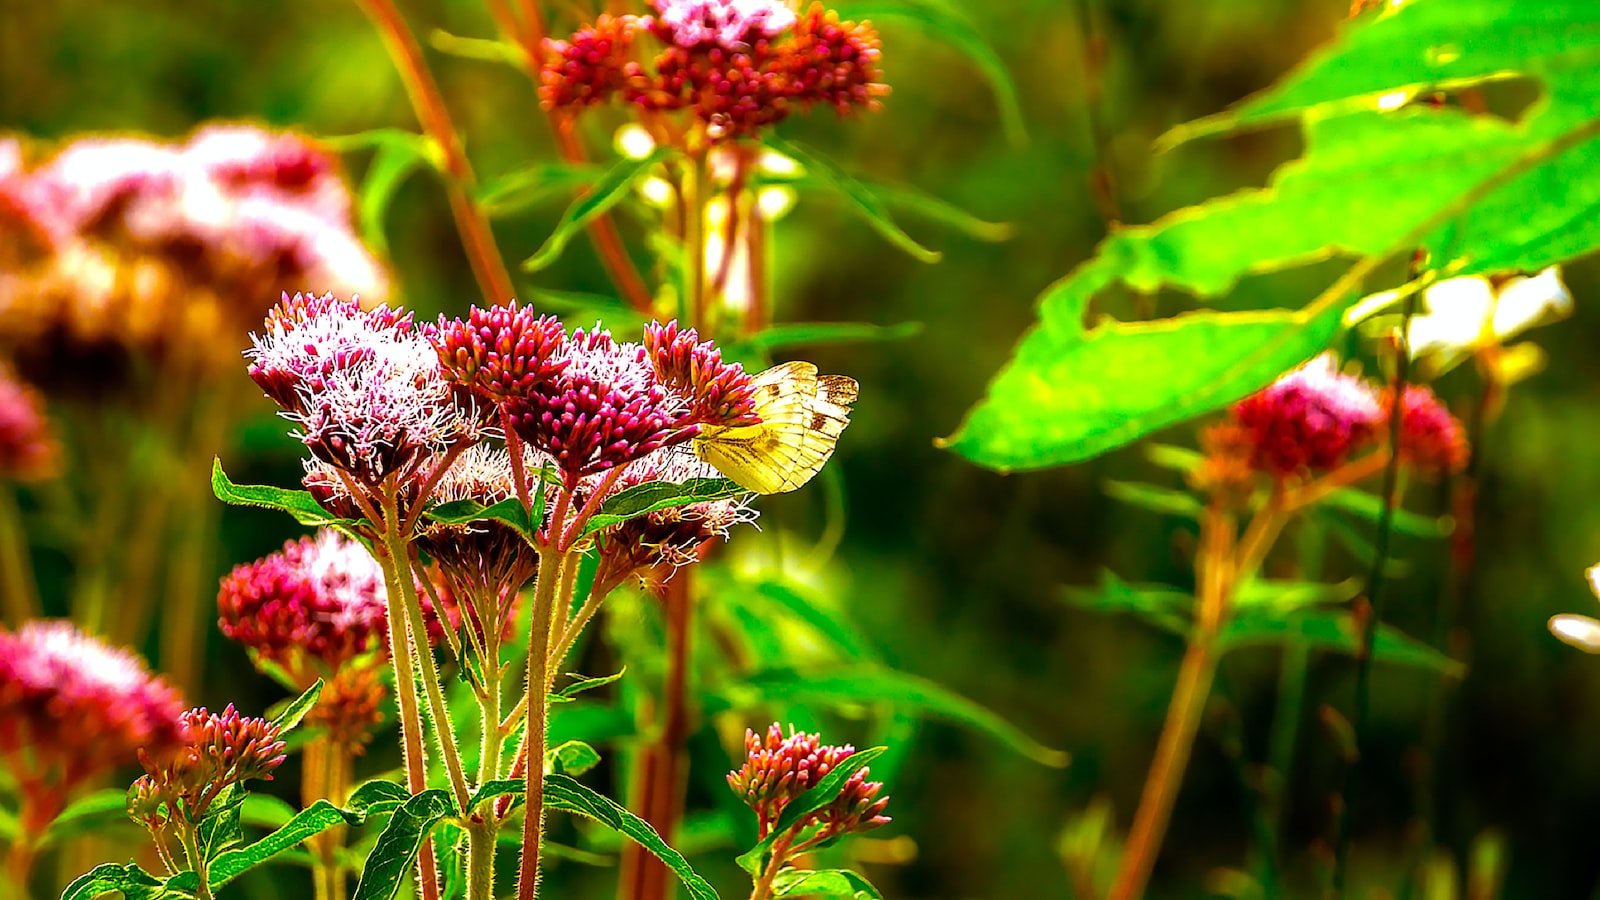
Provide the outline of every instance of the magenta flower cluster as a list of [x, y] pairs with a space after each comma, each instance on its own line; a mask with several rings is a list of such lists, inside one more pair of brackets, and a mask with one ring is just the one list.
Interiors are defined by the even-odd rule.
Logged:
[[62, 620], [28, 621], [14, 632], [0, 627], [0, 759], [34, 802], [25, 806], [43, 821], [23, 823], [33, 829], [49, 823], [73, 787], [120, 766], [132, 764], [141, 751], [160, 756], [180, 744], [182, 704], [176, 692], [130, 652], [111, 647]]
[[251, 779], [271, 780], [273, 771], [288, 758], [278, 726], [262, 718], [241, 716], [231, 704], [220, 713], [212, 713], [202, 707], [185, 712], [180, 719], [181, 743], [175, 750], [157, 755], [142, 750], [139, 755], [146, 772], [129, 788], [127, 810], [160, 840], [167, 826], [176, 819], [190, 825], [199, 824], [210, 805], [225, 789]]
[[42, 340], [87, 353], [101, 345], [221, 361], [238, 348], [219, 345], [215, 335], [248, 329], [283, 292], [308, 283], [377, 301], [388, 291], [386, 274], [354, 233], [351, 197], [331, 155], [305, 137], [242, 124], [204, 127], [181, 145], [130, 137], [90, 137], [73, 142], [35, 168], [25, 168], [16, 144], [0, 156], [0, 238], [20, 249], [6, 253], [6, 276], [0, 282], [0, 331], [19, 353]]
[[[548, 108], [578, 109], [617, 97], [650, 112], [686, 111], [701, 123], [712, 141], [746, 137], [787, 117], [792, 111], [826, 103], [842, 114], [856, 108], [875, 109], [888, 88], [879, 81], [879, 38], [869, 24], [842, 21], [818, 2], [799, 15], [782, 0], [651, 0], [656, 16], [603, 16], [565, 40], [547, 40], [540, 95]], [[641, 34], [654, 38], [655, 52], [648, 60], [634, 58]]]
[[[777, 722], [769, 727], [764, 739], [752, 730], [745, 734], [746, 759], [742, 767], [726, 776], [731, 790], [758, 815], [758, 837], [765, 838], [773, 830], [787, 805], [827, 776], [836, 766], [856, 752], [850, 744], [836, 746], [821, 744], [820, 735], [795, 731], [785, 738]], [[802, 817], [788, 833], [795, 838], [814, 826], [820, 829], [805, 842], [817, 843], [842, 834], [865, 831], [890, 822], [882, 813], [889, 798], [878, 796], [883, 784], [865, 781], [869, 767], [862, 767], [847, 778], [839, 794], [828, 804]]]
[[45, 414], [43, 402], [37, 391], [17, 380], [7, 366], [0, 364], [0, 480], [31, 481], [47, 477], [55, 473], [60, 461], [60, 448]]

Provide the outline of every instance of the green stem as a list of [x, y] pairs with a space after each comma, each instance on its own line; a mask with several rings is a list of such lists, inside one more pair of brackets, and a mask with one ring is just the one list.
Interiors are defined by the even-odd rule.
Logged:
[[471, 795], [442, 690], [436, 662], [428, 639], [426, 621], [411, 573], [408, 543], [399, 528], [396, 502], [391, 495], [386, 498], [385, 540], [388, 553], [397, 571], [398, 588], [419, 664], [421, 678], [435, 737], [438, 742], [449, 780], [459, 808], [465, 810]]
[[[486, 811], [484, 820], [469, 822], [467, 829], [468, 856], [467, 875], [467, 900], [494, 900], [494, 863], [497, 840], [497, 817]], [[484, 805], [492, 808], [493, 803]]]
[[550, 542], [563, 524], [558, 520], [563, 511], [558, 505], [557, 520], [553, 520], [546, 541], [539, 544], [539, 569], [536, 582], [526, 680], [528, 720], [525, 732], [526, 761], [525, 768], [525, 810], [521, 867], [518, 892], [518, 900], [534, 900], [538, 892], [539, 859], [542, 846], [544, 811], [542, 788], [548, 712], [547, 686], [549, 678], [550, 624], [562, 568], [566, 564], [565, 553]]
[[[409, 579], [409, 569], [402, 560], [395, 560], [389, 544], [380, 544], [379, 561], [383, 569], [387, 585], [387, 617], [389, 648], [395, 674], [397, 708], [401, 726], [402, 746], [408, 791], [414, 795], [428, 789], [422, 719], [416, 688], [415, 668], [400, 583]], [[438, 871], [431, 838], [424, 840], [419, 856], [419, 884], [422, 900], [439, 900], [440, 890]], [[385, 522], [392, 521], [394, 510], [386, 508]], [[386, 507], [393, 504], [386, 497]]]
[[25, 530], [21, 523], [21, 513], [12, 487], [0, 483], [0, 591], [3, 595], [3, 612], [6, 621], [15, 627], [42, 614], [42, 610], [34, 581]]
[[749, 900], [768, 900], [776, 874], [781, 870], [789, 855], [790, 844], [793, 840], [793, 834], [786, 834], [775, 842], [772, 848], [770, 861], [754, 884]]
[[178, 832], [190, 869], [196, 874], [198, 883], [197, 892], [197, 900], [212, 900], [212, 894], [209, 884], [208, 861], [199, 847], [196, 834], [197, 826], [186, 822], [179, 824]]
[[[481, 734], [478, 781], [480, 785], [500, 778], [504, 734], [500, 725], [501, 683], [504, 674], [500, 661], [500, 632], [497, 615], [482, 615], [484, 651], [482, 660], [483, 690], [479, 697]], [[467, 828], [468, 848], [467, 897], [471, 900], [493, 900], [495, 851], [500, 821], [495, 804], [486, 804], [479, 814], [483, 820], [470, 820]], [[480, 597], [476, 608], [489, 613], [498, 609], [498, 598]]]

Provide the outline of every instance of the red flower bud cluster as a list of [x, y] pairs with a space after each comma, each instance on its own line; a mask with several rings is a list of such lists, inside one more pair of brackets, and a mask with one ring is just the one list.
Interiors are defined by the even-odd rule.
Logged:
[[173, 819], [179, 818], [190, 825], [199, 824], [211, 802], [230, 786], [252, 779], [271, 780], [273, 771], [286, 760], [285, 746], [278, 727], [265, 719], [241, 716], [231, 704], [222, 713], [211, 713], [203, 707], [184, 712], [180, 721], [182, 741], [177, 750], [157, 755], [142, 750], [139, 755], [147, 774], [137, 779], [128, 792], [128, 812], [158, 837]]
[[[818, 2], [799, 16], [782, 0], [652, 0], [655, 17], [602, 17], [567, 40], [547, 40], [540, 97], [549, 109], [578, 109], [620, 95], [624, 101], [652, 111], [687, 111], [705, 125], [709, 139], [716, 141], [746, 137], [800, 109], [822, 103], [844, 114], [855, 108], [875, 109], [888, 88], [878, 80], [879, 40], [869, 24], [842, 21]], [[650, 35], [659, 49], [646, 61], [639, 35]]]
[[[816, 784], [856, 750], [850, 745], [834, 746], [821, 744], [820, 735], [794, 732], [786, 739], [777, 723], [772, 724], [763, 739], [753, 731], [746, 731], [746, 758], [743, 767], [727, 776], [731, 790], [758, 815], [758, 838], [765, 838], [777, 823], [787, 805]], [[842, 834], [869, 830], [891, 821], [882, 814], [889, 797], [878, 797], [882, 783], [865, 781], [869, 769], [863, 766], [846, 780], [839, 794], [828, 804], [802, 817], [790, 830], [796, 836], [812, 826], [820, 826], [820, 832], [807, 839], [808, 843], [820, 842]]]
[[[1458, 472], [1465, 468], [1471, 454], [1463, 426], [1445, 407], [1429, 388], [1408, 385], [1403, 394], [1399, 449], [1402, 461], [1424, 473], [1433, 474]], [[1384, 396], [1385, 419], [1392, 415], [1394, 393], [1391, 389]]]
[[9, 368], [0, 363], [0, 480], [33, 481], [54, 475], [60, 461], [61, 449], [45, 416], [42, 399], [35, 390], [15, 379]]

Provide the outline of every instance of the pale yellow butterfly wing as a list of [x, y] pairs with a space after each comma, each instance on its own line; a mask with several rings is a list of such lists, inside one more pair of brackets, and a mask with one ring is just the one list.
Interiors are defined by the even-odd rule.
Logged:
[[761, 424], [727, 428], [705, 427], [694, 443], [695, 454], [746, 489], [765, 494], [792, 491], [809, 481], [827, 461], [849, 419], [850, 406], [859, 394], [856, 382], [844, 376], [818, 376], [816, 366], [801, 360], [769, 368], [753, 378], [755, 408]]

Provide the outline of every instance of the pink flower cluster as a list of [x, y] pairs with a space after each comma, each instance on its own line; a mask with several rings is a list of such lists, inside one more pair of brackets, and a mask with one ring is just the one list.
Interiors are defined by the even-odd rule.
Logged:
[[0, 480], [33, 481], [53, 475], [60, 461], [60, 449], [45, 414], [42, 400], [36, 391], [15, 379], [8, 366], [0, 365]]
[[24, 827], [41, 828], [53, 819], [71, 788], [107, 771], [133, 763], [141, 751], [160, 756], [180, 744], [182, 704], [176, 692], [161, 679], [150, 674], [136, 656], [86, 635], [66, 620], [30, 621], [13, 632], [0, 627], [0, 759], [34, 802], [29, 805], [31, 814], [43, 820], [23, 823]]
[[[851, 745], [835, 746], [821, 744], [820, 735], [794, 731], [786, 739], [777, 723], [770, 725], [764, 740], [752, 730], [745, 734], [746, 759], [742, 767], [726, 776], [731, 790], [758, 815], [758, 837], [765, 838], [772, 830], [788, 804], [822, 780], [836, 766], [855, 752]], [[816, 825], [821, 829], [805, 843], [817, 843], [842, 834], [865, 831], [890, 822], [882, 813], [889, 798], [878, 796], [883, 784], [865, 781], [869, 767], [863, 767], [849, 777], [834, 800], [800, 819], [790, 830], [795, 836]]]
[[0, 237], [22, 248], [3, 261], [8, 273], [0, 282], [0, 334], [28, 359], [63, 366], [77, 357], [103, 358], [109, 350], [224, 364], [236, 349], [215, 335], [245, 331], [284, 291], [310, 284], [379, 300], [386, 291], [386, 275], [354, 234], [350, 196], [330, 154], [300, 135], [241, 125], [204, 127], [181, 145], [130, 137], [82, 138], [31, 170], [23, 168], [17, 147], [0, 156]]
[[[1281, 479], [1320, 474], [1339, 467], [1357, 452], [1386, 443], [1393, 391], [1380, 398], [1378, 391], [1359, 377], [1337, 371], [1330, 357], [1322, 357], [1281, 377], [1265, 389], [1237, 403], [1232, 411], [1231, 424], [1240, 434], [1226, 443], [1247, 451], [1249, 468]], [[1404, 461], [1425, 472], [1455, 471], [1466, 464], [1468, 452], [1463, 429], [1429, 388], [1414, 385], [1407, 388], [1400, 427], [1400, 453]]]
[[[843, 114], [855, 108], [875, 109], [888, 88], [878, 81], [879, 39], [869, 24], [844, 21], [817, 2], [799, 16], [782, 0], [652, 0], [656, 16], [603, 16], [565, 40], [547, 40], [541, 95], [548, 108], [579, 108], [620, 95], [624, 101], [652, 111], [687, 111], [705, 126], [712, 141], [746, 137], [800, 109], [823, 103]], [[634, 58], [640, 34], [654, 37], [659, 48], [647, 64]]]

